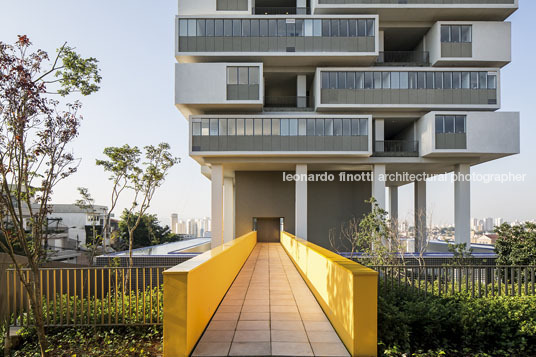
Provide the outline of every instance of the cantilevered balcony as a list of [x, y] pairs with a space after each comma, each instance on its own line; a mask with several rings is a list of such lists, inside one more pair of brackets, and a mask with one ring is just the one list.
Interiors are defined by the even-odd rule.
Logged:
[[374, 141], [374, 152], [373, 156], [380, 157], [419, 157], [419, 145], [418, 141], [408, 140], [385, 140], [383, 141]]
[[430, 66], [430, 59], [429, 52], [425, 51], [380, 51], [379, 55], [375, 64], [378, 66]]

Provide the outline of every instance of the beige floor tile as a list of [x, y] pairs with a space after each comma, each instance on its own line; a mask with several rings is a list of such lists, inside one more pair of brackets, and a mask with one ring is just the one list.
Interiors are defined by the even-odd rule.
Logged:
[[292, 298], [287, 298], [283, 299], [273, 298], [274, 299], [270, 299], [270, 305], [272, 306], [289, 305], [296, 306], [296, 301]]
[[228, 355], [231, 344], [230, 342], [208, 342], [202, 343], [200, 342], [196, 347], [192, 355], [193, 356], [226, 356]]
[[242, 306], [240, 305], [223, 305], [219, 307], [217, 311], [220, 312], [240, 312], [242, 308]]
[[209, 330], [207, 329], [203, 335], [199, 343], [204, 342], [231, 342], [233, 339], [234, 334], [235, 330]]
[[285, 342], [272, 342], [272, 356], [313, 356], [313, 352], [309, 343]]
[[270, 307], [270, 311], [273, 312], [298, 312], [298, 309], [296, 305], [275, 305]]
[[246, 299], [244, 302], [243, 306], [262, 306], [260, 305], [269, 306], [270, 304], [270, 300], [268, 299], [261, 300], [259, 299]]
[[233, 342], [270, 342], [270, 330], [237, 330], [234, 335]]
[[271, 349], [270, 342], [233, 342], [229, 354], [231, 356], [265, 356], [270, 355]]
[[329, 343], [315, 342], [311, 344], [315, 356], [326, 356], [349, 357], [350, 355], [345, 347], [342, 342], [336, 343]]
[[256, 304], [254, 305], [247, 305], [243, 306], [241, 311], [242, 313], [261, 312], [270, 312], [270, 308], [269, 304]]
[[270, 329], [270, 322], [268, 321], [248, 321], [242, 320], [237, 322], [239, 323], [236, 325], [236, 329], [239, 330], [265, 330]]
[[242, 305], [244, 301], [243, 299], [235, 299], [226, 298], [222, 301], [221, 305], [223, 306], [230, 305]]
[[271, 341], [276, 342], [309, 342], [307, 335], [303, 329], [289, 330], [277, 330], [271, 329]]
[[307, 333], [310, 342], [327, 343], [336, 343], [341, 342], [340, 338], [339, 337], [336, 333], [335, 331], [307, 331]]
[[282, 320], [286, 321], [291, 320], [301, 320], [300, 315], [298, 312], [271, 312], [271, 320]]
[[270, 313], [266, 312], [242, 312], [240, 316], [239, 320], [245, 320], [256, 321], [269, 320], [270, 318]]
[[333, 331], [333, 329], [332, 325], [328, 322], [308, 321], [303, 321], [303, 323], [307, 332], [312, 331]]
[[224, 320], [222, 321], [211, 321], [207, 328], [207, 332], [209, 330], [230, 330], [234, 331], [235, 330], [237, 325], [237, 321], [233, 320]]
[[271, 329], [274, 330], [287, 330], [285, 331], [292, 330], [303, 330], [304, 332], [304, 326], [302, 322], [303, 321], [283, 321], [273, 320], [275, 321], [271, 321]]
[[215, 321], [227, 320], [231, 320], [235, 321], [238, 320], [240, 313], [238, 312], [223, 312], [217, 311], [215, 315], [213, 316], [212, 320]]
[[327, 317], [322, 312], [318, 313], [312, 313], [304, 312], [300, 312], [301, 317], [303, 321], [328, 321]]

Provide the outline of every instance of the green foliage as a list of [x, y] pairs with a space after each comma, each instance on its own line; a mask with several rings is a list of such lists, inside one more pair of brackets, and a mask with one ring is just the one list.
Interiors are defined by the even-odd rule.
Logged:
[[[134, 232], [133, 247], [134, 249], [144, 247], [171, 242], [179, 240], [179, 236], [171, 232], [169, 226], [162, 226], [155, 214], [144, 214], [142, 217], [138, 226]], [[114, 247], [121, 250], [128, 249], [129, 234], [128, 229], [129, 223], [131, 227], [138, 218], [138, 214], [130, 214], [125, 210], [122, 215], [119, 224], [119, 236], [120, 242]]]
[[502, 265], [536, 265], [536, 224], [527, 221], [525, 224], [517, 225], [510, 225], [505, 223], [500, 226], [495, 228], [495, 232], [499, 235], [495, 245], [495, 250], [498, 256], [497, 259], [497, 264]]
[[425, 297], [417, 294], [413, 291], [395, 287], [388, 289], [381, 282], [380, 287], [381, 292], [378, 302], [378, 334], [380, 355], [393, 356], [411, 355], [416, 356], [437, 356], [441, 354], [451, 356], [530, 356], [536, 354], [536, 296], [508, 297], [471, 298], [466, 295], [458, 294], [440, 297], [436, 296]]
[[61, 87], [57, 92], [64, 97], [74, 91], [80, 92], [84, 96], [89, 95], [99, 90], [98, 84], [102, 78], [99, 73], [99, 70], [97, 65], [98, 61], [94, 57], [87, 58], [83, 58], [73, 50], [75, 49], [65, 45], [58, 49], [58, 59], [62, 64], [55, 73], [55, 77], [58, 78]]
[[468, 265], [469, 261], [472, 257], [473, 250], [472, 246], [467, 249], [467, 243], [452, 244], [448, 243], [448, 251], [454, 255], [451, 261], [450, 265], [459, 266]]

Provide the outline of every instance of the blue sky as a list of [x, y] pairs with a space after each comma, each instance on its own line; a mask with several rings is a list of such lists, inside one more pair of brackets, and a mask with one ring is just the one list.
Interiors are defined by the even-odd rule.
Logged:
[[[89, 2], [66, 0], [19, 0], [3, 2], [0, 14], [0, 42], [14, 42], [18, 34], [27, 34], [35, 46], [53, 53], [65, 40], [85, 56], [93, 56], [99, 60], [103, 78], [101, 89], [98, 93], [83, 99], [84, 120], [80, 135], [74, 146], [74, 151], [82, 160], [78, 173], [67, 180], [55, 192], [54, 203], [72, 203], [77, 197], [76, 187], [88, 187], [99, 204], [108, 204], [110, 189], [106, 176], [101, 169], [94, 165], [95, 159], [101, 157], [103, 148], [107, 146], [156, 144], [162, 141], [169, 142], [175, 155], [182, 158], [182, 162], [172, 170], [165, 183], [156, 195], [151, 210], [166, 224], [172, 211], [183, 217], [199, 217], [210, 215], [210, 182], [200, 174], [199, 165], [188, 157], [187, 123], [174, 105], [174, 17], [177, 11], [177, 0], [140, 1], [96, 0]], [[509, 219], [536, 219], [536, 150], [535, 91], [536, 75], [533, 66], [536, 50], [532, 47], [536, 34], [533, 15], [536, 11], [536, 1], [520, 0], [520, 10], [509, 19], [513, 24], [513, 62], [502, 70], [502, 111], [521, 111], [521, 154], [474, 167], [473, 173], [497, 173], [508, 172], [528, 174], [524, 183], [473, 183], [471, 189], [472, 217], [503, 217]], [[428, 209], [435, 224], [453, 223], [453, 183], [429, 183], [428, 188]], [[400, 190], [400, 218], [411, 220], [413, 197], [413, 185], [407, 185]], [[127, 205], [126, 196], [121, 205]]]

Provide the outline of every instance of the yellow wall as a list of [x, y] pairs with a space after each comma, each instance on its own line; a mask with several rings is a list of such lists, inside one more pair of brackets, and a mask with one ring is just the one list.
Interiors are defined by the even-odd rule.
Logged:
[[285, 232], [281, 232], [281, 243], [303, 277], [352, 356], [377, 356], [377, 295], [378, 273], [373, 270], [352, 261], [319, 246], [293, 236]]
[[230, 242], [224, 244], [163, 272], [164, 274], [164, 356], [169, 357], [188, 356], [201, 336], [224, 296], [256, 244], [257, 237], [255, 232], [251, 232]]

